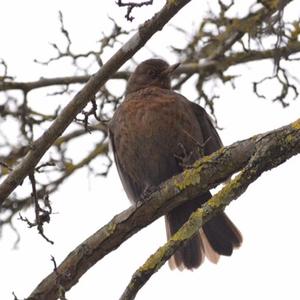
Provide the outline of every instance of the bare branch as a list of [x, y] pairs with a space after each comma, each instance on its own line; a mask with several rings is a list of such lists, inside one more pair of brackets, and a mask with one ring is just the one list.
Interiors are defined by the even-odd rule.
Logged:
[[[0, 76], [0, 82], [3, 82], [5, 80], [11, 80], [14, 78], [10, 76], [8, 76], [8, 67], [6, 62], [2, 59], [0, 59], [0, 67], [2, 66], [2, 68], [0, 68], [0, 73], [1, 71]], [[4, 70], [1, 70], [2, 69]]]
[[51, 244], [55, 243], [47, 237], [44, 232], [44, 228], [43, 227], [44, 223], [49, 223], [52, 212], [52, 208], [50, 203], [48, 194], [45, 194], [43, 199], [44, 207], [44, 208], [41, 207], [39, 203], [38, 195], [36, 189], [36, 182], [35, 178], [34, 173], [30, 173], [29, 176], [32, 188], [32, 195], [31, 195], [34, 203], [35, 213], [35, 220], [32, 224], [28, 219], [23, 217], [19, 213], [20, 220], [26, 222], [29, 228], [36, 227], [37, 227], [39, 233], [45, 240]]
[[123, 0], [117, 0], [116, 3], [118, 6], [123, 7], [127, 7], [127, 12], [125, 16], [126, 19], [131, 22], [134, 20], [134, 17], [131, 15], [133, 8], [145, 6], [151, 5], [153, 4], [153, 0], [138, 2], [132, 2], [132, 1], [125, 3], [121, 1]]
[[[272, 59], [276, 56], [280, 56], [287, 60], [291, 54], [292, 55], [300, 52], [300, 42], [297, 41], [286, 46], [265, 50], [253, 50], [245, 52], [237, 52], [222, 58], [222, 60], [206, 60], [201, 63], [186, 63], [181, 65], [174, 73], [176, 75], [187, 74], [190, 76], [194, 74], [198, 74], [200, 72], [202, 76], [208, 77], [220, 70], [224, 71], [233, 66], [244, 63], [253, 62], [265, 59]], [[67, 85], [81, 83], [86, 83], [90, 78], [89, 74], [88, 76], [57, 77], [59, 78], [44, 78], [38, 81], [26, 82], [9, 82], [11, 81], [0, 82], [0, 91], [17, 90], [28, 91], [39, 88], [42, 88], [54, 85]], [[129, 78], [130, 72], [122, 71], [114, 74], [110, 79], [122, 79], [126, 80]], [[176, 86], [175, 89], [180, 88]]]
[[[89, 154], [76, 164], [69, 162], [64, 162], [62, 174], [56, 179], [49, 182], [45, 185], [41, 185], [41, 187], [35, 191], [37, 199], [44, 199], [53, 193], [72, 175], [78, 170], [86, 166], [90, 168], [90, 164], [94, 159], [100, 155], [108, 155], [108, 144], [105, 142], [101, 142], [96, 144]], [[32, 195], [24, 198], [18, 199], [9, 198], [4, 201], [2, 209], [6, 211], [6, 216], [2, 221], [1, 219], [0, 225], [7, 224], [11, 222], [12, 217], [19, 213], [22, 210], [26, 209], [32, 205]], [[106, 176], [111, 166], [111, 159], [107, 156], [108, 160], [108, 164], [100, 175]], [[32, 223], [25, 218], [19, 215], [20, 219], [26, 222], [29, 227], [37, 226], [36, 222]], [[42, 166], [49, 165], [49, 163], [45, 163], [37, 167], [35, 171], [39, 171]], [[57, 141], [60, 142], [60, 140]]]
[[[218, 1], [221, 11], [216, 15], [211, 12], [211, 17], [206, 18], [200, 23], [199, 28], [192, 37], [190, 42], [182, 48], [172, 48], [181, 60], [194, 63], [201, 61], [206, 63], [217, 62], [215, 71], [207, 73], [200, 72], [198, 80], [199, 84], [196, 87], [200, 99], [204, 101], [204, 105], [210, 107], [210, 112], [214, 115], [213, 99], [218, 95], [212, 95], [208, 98], [205, 89], [205, 82], [211, 74], [214, 74], [224, 82], [234, 79], [224, 75], [224, 71], [228, 68], [222, 69], [222, 63], [224, 59], [235, 55], [237, 46], [233, 47], [236, 44], [241, 44], [243, 48], [243, 55], [252, 50], [250, 44], [250, 40], [260, 43], [263, 36], [265, 37], [267, 29], [278, 38], [283, 35], [282, 20], [282, 12], [285, 6], [291, 2], [291, 0], [280, 0], [272, 3], [271, 7], [263, 7], [254, 11], [250, 10], [247, 16], [240, 18], [234, 18], [230, 19], [226, 17], [226, 11], [233, 5], [233, 1], [226, 5]], [[287, 44], [280, 38], [275, 45], [275, 49]], [[273, 56], [274, 63], [278, 64], [282, 56]], [[248, 47], [244, 46], [244, 41], [247, 37], [249, 41]], [[264, 47], [257, 47], [262, 51], [264, 51]], [[212, 77], [215, 86], [217, 81]], [[273, 54], [279, 54], [277, 51]]]
[[296, 86], [290, 82], [289, 76], [287, 70], [281, 67], [278, 62], [278, 65], [276, 69], [276, 73], [272, 76], [268, 76], [256, 82], [253, 82], [253, 90], [256, 95], [260, 98], [266, 99], [265, 98], [267, 97], [258, 92], [258, 86], [267, 81], [275, 80], [281, 87], [281, 90], [279, 94], [272, 99], [273, 102], [277, 102], [281, 103], [283, 107], [286, 107], [290, 104], [285, 101], [285, 100], [290, 90], [291, 91], [295, 94], [294, 95], [293, 101], [297, 98], [299, 94], [298, 90]]
[[[27, 82], [6, 81], [2, 82], [0, 80], [0, 91], [7, 90], [20, 90], [27, 91], [27, 92], [34, 89], [46, 87], [56, 85], [65, 85], [81, 83], [86, 83], [91, 77], [91, 75], [86, 75], [82, 76], [76, 76], [52, 78], [43, 78], [37, 81]], [[130, 76], [128, 72], [118, 72], [113, 75], [112, 74], [112, 78], [119, 79], [126, 79]]]
[[180, 0], [173, 2], [167, 2], [160, 12], [156, 14], [153, 18], [140, 27], [137, 33], [109, 60], [101, 68], [76, 95], [73, 99], [62, 111], [46, 132], [32, 144], [32, 149], [15, 169], [8, 176], [3, 182], [0, 187], [0, 206], [9, 195], [33, 169], [48, 149], [70, 124], [77, 115], [95, 95], [101, 86], [134, 54], [145, 44], [152, 35], [163, 27], [181, 8], [187, 4], [190, 0]]
[[90, 69], [88, 68], [94, 64], [92, 62], [89, 67], [83, 68], [78, 64], [78, 60], [82, 58], [87, 58], [91, 57], [97, 63], [100, 68], [103, 64], [101, 56], [107, 47], [113, 47], [118, 41], [118, 37], [125, 34], [127, 35], [129, 32], [123, 29], [119, 26], [117, 24], [113, 19], [109, 18], [113, 23], [113, 28], [110, 34], [106, 35], [103, 32], [103, 37], [98, 41], [99, 45], [99, 50], [91, 50], [87, 52], [83, 53], [77, 53], [72, 50], [72, 41], [69, 32], [66, 28], [64, 24], [63, 13], [59, 11], [60, 30], [66, 42], [65, 48], [61, 46], [56, 43], [49, 43], [56, 52], [56, 56], [50, 58], [44, 61], [42, 61], [35, 59], [34, 61], [39, 64], [46, 65], [46, 66], [55, 61], [58, 61], [64, 58], [71, 58], [72, 64], [76, 69], [85, 73]]
[[12, 294], [14, 298], [14, 300], [19, 300], [14, 292], [12, 292]]

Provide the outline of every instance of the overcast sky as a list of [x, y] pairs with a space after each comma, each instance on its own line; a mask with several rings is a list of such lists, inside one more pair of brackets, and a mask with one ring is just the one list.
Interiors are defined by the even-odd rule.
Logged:
[[[296, 156], [281, 166], [265, 174], [249, 187], [245, 194], [227, 208], [228, 214], [243, 234], [244, 240], [242, 247], [229, 258], [222, 257], [216, 266], [207, 261], [198, 270], [191, 272], [170, 271], [167, 264], [154, 275], [138, 295], [137, 299], [229, 299], [233, 300], [274, 299], [300, 299], [299, 280], [300, 276], [299, 201], [300, 188], [299, 179], [300, 157]], [[46, 226], [47, 235], [56, 242], [53, 246], [47, 243], [32, 229], [26, 228], [25, 224], [15, 221], [22, 237], [18, 250], [12, 250], [15, 236], [10, 229], [5, 228], [0, 244], [0, 299], [13, 299], [12, 290], [21, 299], [27, 297], [40, 281], [53, 270], [50, 254], [60, 263], [71, 250], [129, 205], [114, 166], [106, 179], [87, 177], [87, 171], [79, 171], [58, 190], [51, 198], [56, 213], [52, 218], [50, 225]], [[108, 14], [125, 28], [135, 28], [158, 10], [163, 1], [154, 1], [155, 6], [133, 11], [137, 19], [130, 25], [124, 18], [125, 11], [117, 7], [113, 1], [20, 1], [12, 0], [1, 3], [0, 18], [0, 58], [6, 59], [11, 74], [22, 80], [36, 80], [42, 76], [46, 77], [71, 75], [71, 68], [55, 65], [48, 68], [33, 65], [33, 58], [45, 59], [53, 54], [48, 42], [62, 41], [59, 34], [58, 9], [63, 12], [66, 26], [73, 37], [77, 51], [84, 51], [94, 47], [102, 31], [109, 32]], [[219, 132], [225, 145], [290, 123], [300, 117], [300, 100], [295, 101], [286, 109], [268, 100], [258, 99], [253, 95], [251, 82], [271, 73], [272, 67], [271, 62], [261, 62], [229, 69], [228, 74], [241, 76], [236, 79], [236, 89], [232, 89], [230, 84], [219, 87], [220, 98], [216, 103], [216, 114], [220, 126], [225, 129]], [[118, 299], [134, 272], [165, 240], [164, 220], [162, 218], [131, 238], [118, 249], [108, 255], [85, 274], [76, 286], [67, 293], [67, 300], [92, 299]], [[146, 47], [135, 56], [139, 62], [152, 56], [150, 49], [159, 56], [168, 59], [171, 64], [176, 59], [170, 54], [168, 47], [175, 38], [177, 43], [184, 43], [184, 35], [172, 35], [170, 27], [156, 35]], [[207, 8], [202, 1], [193, 1], [170, 23], [191, 28], [204, 15]], [[290, 17], [300, 16], [299, 1], [297, 5], [290, 7], [286, 12]], [[32, 97], [33, 101], [45, 101], [45, 91], [36, 91]], [[194, 99], [195, 95], [187, 88], [181, 92], [188, 98]], [[247, 7], [240, 6], [239, 14], [243, 15]], [[91, 138], [91, 145], [97, 142], [96, 135]], [[71, 99], [65, 94], [63, 104]], [[299, 69], [299, 62], [295, 62], [295, 68]], [[273, 88], [270, 84], [267, 89]]]

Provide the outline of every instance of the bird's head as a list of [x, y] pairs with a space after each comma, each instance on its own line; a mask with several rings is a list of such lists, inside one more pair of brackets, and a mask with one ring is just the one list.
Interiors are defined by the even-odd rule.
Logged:
[[126, 90], [126, 95], [148, 87], [157, 87], [165, 89], [170, 89], [171, 85], [171, 75], [180, 64], [178, 63], [170, 66], [168, 63], [161, 59], [149, 59], [139, 64], [135, 70], [129, 78]]

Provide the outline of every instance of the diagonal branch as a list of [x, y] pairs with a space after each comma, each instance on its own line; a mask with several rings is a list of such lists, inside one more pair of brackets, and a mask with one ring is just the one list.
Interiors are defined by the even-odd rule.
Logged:
[[94, 98], [96, 93], [103, 84], [130, 58], [151, 38], [153, 34], [162, 29], [165, 24], [183, 7], [191, 0], [178, 0], [176, 1], [167, 1], [165, 5], [159, 13], [155, 14], [153, 18], [143, 24], [135, 35], [126, 43], [103, 65], [101, 69], [90, 78], [86, 85], [82, 88], [62, 111], [57, 118], [43, 135], [32, 144], [32, 149], [15, 169], [7, 177], [0, 186], [0, 205], [23, 180], [34, 168], [48, 149], [70, 124], [76, 116], [86, 105], [90, 101]]
[[[150, 195], [146, 202], [140, 203], [135, 207], [131, 207], [116, 216], [108, 223], [91, 236], [70, 253], [62, 263], [37, 286], [27, 300], [48, 299], [56, 299], [58, 292], [62, 288], [66, 291], [76, 284], [80, 277], [91, 267], [107, 254], [117, 248], [126, 240], [141, 229], [172, 209], [198, 194], [216, 186], [235, 173], [243, 169], [250, 161], [255, 162], [261, 173], [269, 168], [273, 163], [275, 167], [300, 151], [300, 119], [291, 124], [270, 132], [252, 137], [246, 140], [234, 143], [230, 146], [223, 148], [211, 155], [196, 162], [192, 168], [186, 170], [182, 173], [173, 177], [160, 185], [156, 191]], [[211, 201], [209, 205], [219, 206], [217, 200], [215, 202]], [[234, 195], [232, 191], [228, 189], [227, 194]], [[156, 266], [152, 271], [152, 273], [156, 271]]]
[[[189, 219], [170, 239], [170, 240], [161, 247], [152, 255], [146, 261], [133, 275], [131, 280], [120, 299], [121, 300], [133, 300], [138, 292], [154, 273], [158, 271], [169, 258], [182, 246], [196, 234], [203, 225], [219, 212], [223, 211], [228, 204], [239, 197], [247, 190], [248, 186], [252, 183], [264, 172], [272, 169], [283, 163], [292, 156], [299, 153], [300, 149], [299, 131], [295, 139], [288, 135], [278, 135], [273, 139], [269, 136], [261, 137], [256, 137], [256, 150], [247, 164], [236, 177], [226, 184], [223, 188], [191, 215]], [[300, 125], [298, 120], [297, 128]]]

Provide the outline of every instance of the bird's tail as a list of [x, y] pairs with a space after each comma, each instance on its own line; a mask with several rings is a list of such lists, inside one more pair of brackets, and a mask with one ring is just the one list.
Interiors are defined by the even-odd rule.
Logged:
[[[177, 267], [181, 270], [185, 268], [189, 269], [193, 269], [200, 266], [205, 256], [212, 262], [217, 263], [220, 255], [230, 256], [234, 248], [238, 248], [242, 242], [242, 235], [236, 227], [226, 215], [224, 212], [218, 214], [206, 223], [197, 234], [175, 253], [169, 262], [171, 268]], [[178, 231], [178, 230], [188, 219], [192, 212], [198, 208], [211, 197], [210, 191], [173, 209], [170, 213], [166, 215], [166, 226], [168, 238]]]

